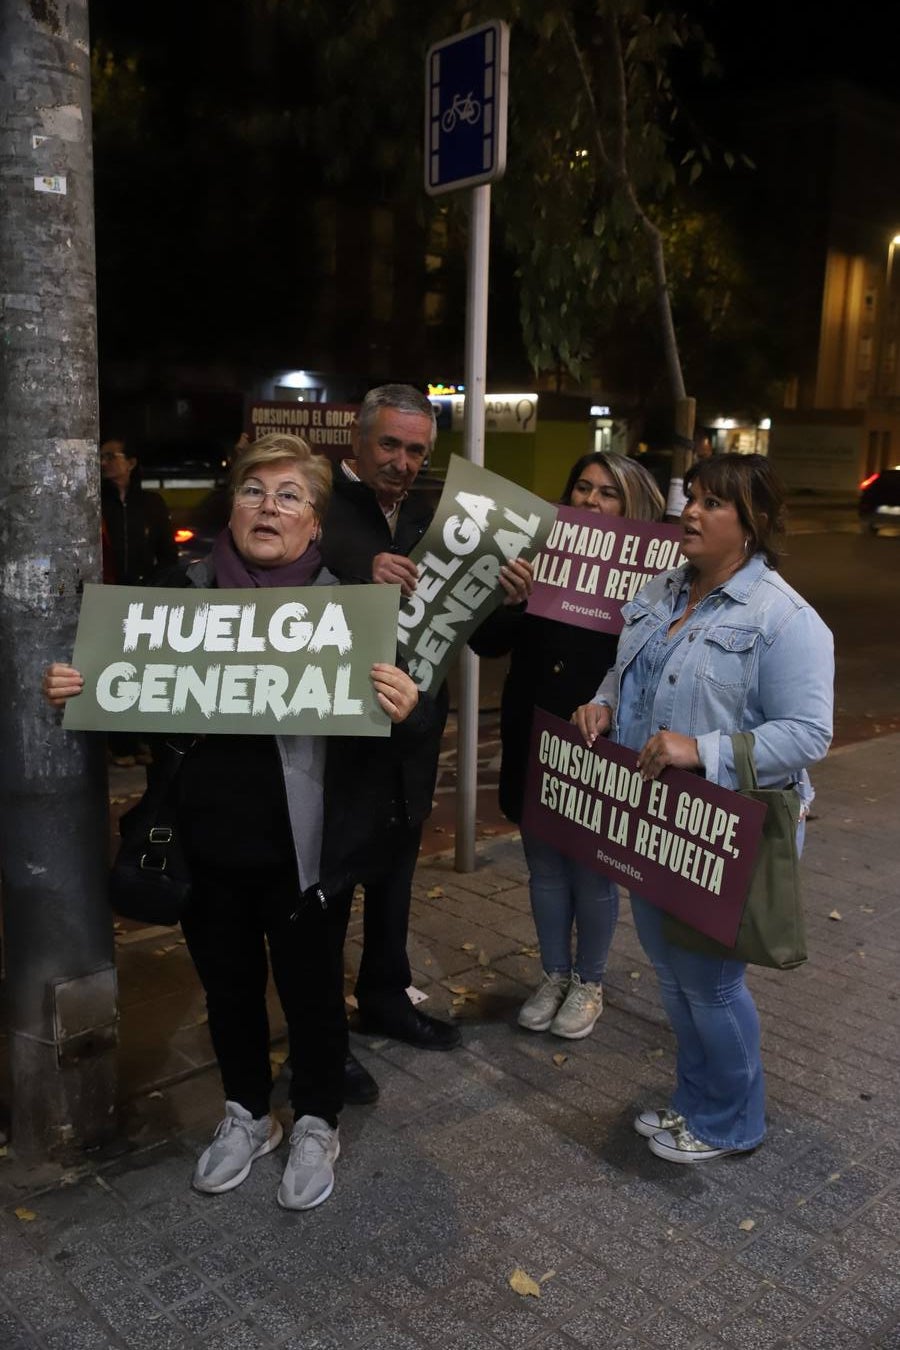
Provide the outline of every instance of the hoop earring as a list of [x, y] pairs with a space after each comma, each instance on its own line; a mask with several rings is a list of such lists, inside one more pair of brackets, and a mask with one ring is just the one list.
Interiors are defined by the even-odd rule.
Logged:
[[744, 544], [744, 550], [745, 554], [749, 554], [751, 546], [751, 541], [750, 537], [745, 537]]

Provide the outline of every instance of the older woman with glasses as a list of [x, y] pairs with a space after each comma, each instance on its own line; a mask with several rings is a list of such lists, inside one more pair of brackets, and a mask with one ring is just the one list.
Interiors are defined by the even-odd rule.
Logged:
[[[333, 1187], [347, 1040], [343, 987], [343, 948], [353, 881], [364, 878], [369, 844], [390, 834], [398, 775], [395, 756], [431, 727], [432, 705], [400, 668], [380, 663], [370, 673], [378, 701], [395, 725], [390, 740], [293, 736], [207, 735], [191, 745], [178, 776], [179, 823], [192, 879], [192, 896], [181, 926], [206, 994], [210, 1032], [223, 1080], [226, 1113], [194, 1171], [193, 1187], [208, 1194], [229, 1191], [245, 1180], [254, 1161], [279, 1146], [283, 1129], [268, 1107], [272, 1083], [266, 997], [269, 962], [287, 1022], [292, 1063], [291, 1098], [295, 1121], [277, 1203], [288, 1209], [309, 1209], [325, 1201]], [[322, 566], [318, 543], [331, 489], [330, 465], [297, 436], [272, 434], [251, 445], [232, 470], [233, 504], [228, 526], [217, 538], [210, 557], [181, 571], [168, 583], [205, 588], [302, 587], [336, 582]], [[81, 691], [82, 678], [70, 665], [54, 664], [44, 674], [44, 692], [55, 707]]]

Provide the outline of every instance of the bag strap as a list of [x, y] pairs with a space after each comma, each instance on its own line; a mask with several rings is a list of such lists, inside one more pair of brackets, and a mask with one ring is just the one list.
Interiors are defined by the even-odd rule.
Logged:
[[758, 789], [758, 778], [753, 753], [754, 737], [752, 732], [736, 732], [731, 735], [735, 765], [739, 790], [745, 791]]

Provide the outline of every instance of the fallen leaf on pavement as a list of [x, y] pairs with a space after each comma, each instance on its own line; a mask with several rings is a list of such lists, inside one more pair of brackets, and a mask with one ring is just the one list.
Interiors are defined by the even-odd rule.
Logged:
[[559, 1068], [567, 1062], [568, 1056], [563, 1053], [555, 1053], [552, 1057], [553, 1063]]
[[542, 1275], [538, 1283], [541, 1284], [553, 1278], [557, 1273], [555, 1269], [550, 1269]]
[[468, 952], [474, 951], [477, 945], [471, 942], [466, 942], [461, 945], [461, 950]]
[[154, 1090], [148, 1094], [148, 1098], [152, 1100], [159, 1100], [163, 1099], [163, 1093], [158, 1090]]
[[450, 993], [461, 995], [465, 995], [472, 992], [469, 986], [456, 984], [452, 984], [447, 986]]
[[662, 1048], [655, 1048], [648, 1050], [647, 1055], [651, 1058], [661, 1058], [664, 1052]]
[[641, 977], [641, 971], [631, 971], [630, 974], [630, 979], [635, 980], [639, 980]]
[[871, 914], [876, 912], [873, 906], [864, 905], [860, 907], [862, 913]]
[[739, 1229], [745, 1231], [752, 1231], [755, 1226], [755, 1221], [748, 1218], [740, 1221], [738, 1225]]
[[17, 1207], [14, 1211], [15, 1215], [20, 1221], [27, 1222], [34, 1221], [37, 1217], [36, 1212], [24, 1207]]
[[441, 886], [434, 886], [427, 890], [426, 895], [429, 899], [441, 898], [445, 894]]
[[479, 965], [483, 967], [490, 965], [490, 959], [485, 950], [479, 950], [477, 960]]
[[840, 912], [835, 909], [831, 911], [829, 915], [829, 919], [834, 921], [838, 921], [842, 920], [842, 916]]
[[509, 1278], [510, 1287], [521, 1296], [530, 1296], [540, 1298], [540, 1286], [523, 1270], [517, 1267]]
[[841, 1178], [841, 1172], [833, 1172], [827, 1178], [828, 1182], [834, 1182]]

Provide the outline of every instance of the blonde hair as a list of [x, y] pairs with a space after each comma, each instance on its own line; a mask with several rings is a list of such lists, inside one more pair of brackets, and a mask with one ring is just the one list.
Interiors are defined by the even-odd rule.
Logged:
[[270, 433], [248, 445], [239, 455], [233, 464], [230, 477], [231, 496], [260, 466], [286, 461], [292, 462], [302, 476], [310, 494], [315, 515], [321, 523], [328, 509], [332, 487], [331, 463], [324, 455], [315, 453], [302, 437], [287, 433]]
[[605, 469], [610, 475], [622, 499], [622, 515], [630, 519], [647, 520], [661, 520], [665, 510], [665, 500], [658, 485], [646, 469], [637, 461], [619, 453], [593, 452], [581, 457], [572, 467], [561, 499], [562, 504], [569, 504], [574, 486], [587, 467], [595, 465]]

